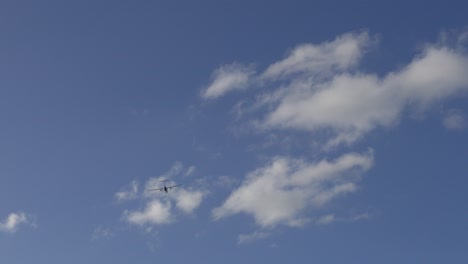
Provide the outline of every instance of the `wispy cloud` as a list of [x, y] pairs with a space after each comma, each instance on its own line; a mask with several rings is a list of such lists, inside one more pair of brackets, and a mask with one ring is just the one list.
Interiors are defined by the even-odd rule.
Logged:
[[108, 240], [114, 236], [114, 234], [111, 229], [103, 226], [97, 226], [93, 231], [91, 238], [93, 241], [104, 240]]
[[351, 217], [351, 221], [358, 221], [363, 220], [370, 219], [372, 215], [370, 213], [366, 212], [364, 213], [358, 214]]
[[324, 215], [317, 218], [313, 221], [315, 224], [322, 225], [326, 225], [338, 222], [343, 223], [348, 223], [353, 222], [370, 219], [371, 218], [371, 214], [367, 212], [359, 214], [348, 216], [337, 216], [337, 215], [333, 213]]
[[0, 232], [13, 233], [14, 233], [18, 230], [20, 226], [25, 226], [23, 225], [30, 226], [36, 226], [36, 224], [32, 216], [29, 215], [23, 212], [19, 211], [19, 212], [10, 213], [4, 221], [0, 222]]
[[138, 188], [139, 190], [138, 182], [134, 180], [127, 186], [122, 189], [124, 190], [116, 193], [115, 192], [115, 197], [117, 201], [121, 201], [128, 200], [136, 199], [138, 194]]
[[306, 44], [300, 45], [293, 49], [286, 58], [270, 65], [263, 73], [260, 78], [263, 79], [270, 79], [274, 80], [281, 79], [288, 79], [292, 76], [298, 77], [302, 75], [311, 76], [317, 78], [327, 76], [337, 71], [342, 71], [354, 67], [362, 56], [366, 49], [374, 44], [375, 40], [370, 38], [366, 31], [361, 33], [348, 33], [337, 37], [335, 40], [316, 45], [314, 44]]
[[130, 223], [138, 225], [153, 224], [165, 224], [169, 223], [173, 221], [173, 217], [171, 213], [171, 202], [165, 202], [158, 200], [153, 200], [148, 202], [147, 202], [146, 206], [143, 210], [139, 211], [134, 211], [126, 210], [123, 215], [124, 219]]
[[451, 130], [462, 130], [466, 127], [468, 123], [462, 111], [453, 109], [449, 111], [448, 111], [443, 120], [443, 124], [446, 129]]
[[213, 186], [217, 188], [230, 188], [239, 182], [237, 178], [228, 176], [227, 175], [223, 175], [218, 177], [213, 181]]
[[184, 176], [189, 176], [193, 174], [196, 170], [196, 166], [191, 166], [187, 168], [185, 173]]
[[178, 161], [177, 160], [165, 174], [161, 175], [161, 177], [171, 178], [177, 176], [184, 170], [184, 166], [182, 162]]
[[355, 192], [361, 173], [370, 169], [373, 163], [373, 153], [370, 151], [364, 154], [351, 153], [343, 155], [337, 159], [332, 161], [325, 160], [315, 163], [310, 163], [302, 160], [280, 157], [275, 158], [267, 165], [248, 174], [242, 185], [229, 196], [223, 205], [213, 210], [213, 219], [218, 220], [239, 213], [243, 213], [253, 216], [258, 226], [267, 228], [282, 224], [290, 226], [297, 226], [305, 220], [303, 216], [304, 211], [309, 208], [319, 208], [331, 201], [345, 194]]
[[254, 241], [263, 239], [268, 238], [271, 234], [270, 232], [262, 231], [255, 231], [255, 232], [248, 234], [240, 234], [237, 241], [239, 245], [248, 244], [254, 242]]
[[241, 90], [247, 88], [251, 77], [254, 73], [252, 66], [245, 66], [235, 63], [232, 64], [221, 66], [213, 72], [211, 77], [212, 81], [210, 85], [202, 91], [201, 95], [205, 99], [212, 99], [220, 97], [228, 92], [235, 90]]
[[126, 222], [139, 226], [149, 226], [167, 224], [174, 222], [178, 215], [178, 212], [186, 215], [194, 213], [196, 209], [200, 206], [207, 194], [203, 188], [195, 184], [191, 186], [187, 184], [171, 189], [168, 194], [156, 191], [148, 191], [151, 189], [161, 188], [163, 185], [161, 181], [168, 179], [167, 186], [176, 185], [174, 179], [181, 178], [181, 179], [195, 172], [195, 166], [190, 166], [186, 167], [179, 161], [174, 163], [168, 171], [159, 176], [149, 178], [143, 186], [141, 191], [139, 191], [138, 182], [133, 181], [121, 192], [114, 194], [118, 200], [123, 200], [138, 199], [142, 201], [144, 206], [140, 208], [128, 209], [123, 212], [122, 219]]
[[328, 214], [330, 215], [326, 215], [321, 217], [317, 219], [316, 223], [319, 224], [326, 225], [324, 224], [329, 224], [336, 221], [336, 218], [334, 214]]

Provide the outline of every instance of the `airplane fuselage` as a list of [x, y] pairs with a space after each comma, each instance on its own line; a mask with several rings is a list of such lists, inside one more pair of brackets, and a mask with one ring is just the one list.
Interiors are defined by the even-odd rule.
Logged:
[[164, 187], [152, 189], [149, 189], [149, 191], [165, 191], [163, 192], [168, 193], [169, 190], [173, 190], [171, 189], [179, 186], [183, 184], [174, 185], [170, 186], [166, 186], [165, 183], [167, 180], [162, 181], [164, 182]]

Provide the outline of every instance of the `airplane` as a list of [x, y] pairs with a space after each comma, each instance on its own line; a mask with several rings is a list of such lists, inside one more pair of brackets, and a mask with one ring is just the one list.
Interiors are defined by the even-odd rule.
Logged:
[[171, 186], [167, 186], [165, 185], [166, 181], [169, 181], [167, 180], [163, 180], [158, 182], [164, 182], [164, 187], [160, 188], [152, 189], [148, 189], [148, 191], [165, 191], [163, 192], [168, 193], [168, 190], [172, 190], [171, 189], [179, 186], [183, 184], [180, 184]]

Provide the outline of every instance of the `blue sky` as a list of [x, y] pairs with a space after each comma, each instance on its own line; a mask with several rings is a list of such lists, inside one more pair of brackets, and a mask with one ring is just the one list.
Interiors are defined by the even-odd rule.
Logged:
[[[153, 263], [158, 260], [173, 263], [305, 262], [318, 263], [457, 263], [467, 262], [468, 228], [466, 161], [468, 154], [468, 22], [465, 1], [225, 1], [6, 1], [0, 2], [0, 263]], [[167, 194], [145, 190], [160, 187], [160, 179], [183, 185]]]

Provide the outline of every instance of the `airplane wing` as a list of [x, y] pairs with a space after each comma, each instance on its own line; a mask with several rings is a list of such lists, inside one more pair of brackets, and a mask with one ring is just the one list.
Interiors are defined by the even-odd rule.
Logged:
[[182, 185], [183, 184], [177, 184], [179, 185], [169, 186], [167, 188], [171, 189]]
[[155, 189], [149, 189], [146, 191], [161, 191], [165, 189], [163, 188], [159, 188]]

